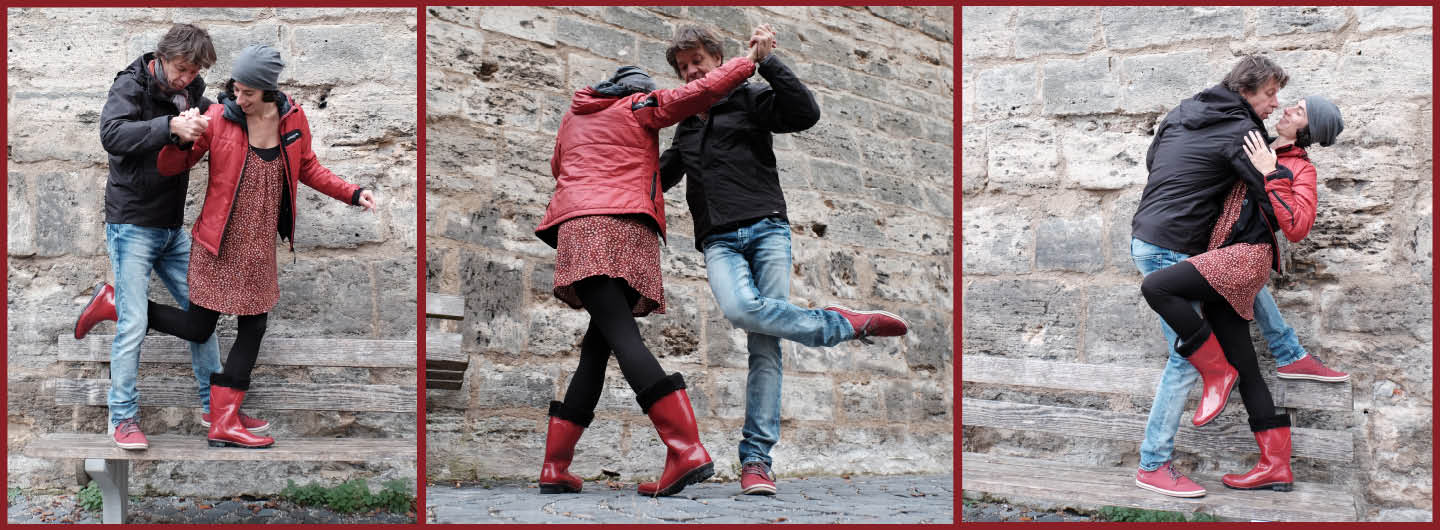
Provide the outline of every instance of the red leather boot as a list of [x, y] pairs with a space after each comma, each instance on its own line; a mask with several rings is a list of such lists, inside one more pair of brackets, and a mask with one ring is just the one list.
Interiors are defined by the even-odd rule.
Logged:
[[1201, 426], [1211, 421], [1223, 411], [1233, 387], [1238, 380], [1238, 371], [1229, 364], [1208, 323], [1188, 340], [1176, 346], [1176, 351], [1183, 355], [1187, 351], [1194, 351], [1186, 359], [1200, 372], [1203, 387], [1200, 402], [1192, 421], [1195, 426]]
[[229, 386], [221, 386], [221, 382], [228, 382], [223, 373], [216, 373], [211, 376], [211, 409], [212, 417], [208, 437], [208, 446], [215, 447], [265, 448], [273, 445], [274, 439], [270, 437], [254, 435], [245, 428], [240, 419], [239, 410], [244, 400], [246, 390]]
[[668, 447], [665, 467], [659, 481], [639, 484], [637, 493], [654, 497], [673, 495], [683, 490], [686, 486], [706, 480], [714, 475], [713, 464], [710, 456], [701, 443], [695, 417], [681, 375], [677, 373], [669, 376], [637, 395], [637, 399], [654, 424], [661, 440]]
[[541, 494], [578, 493], [582, 490], [583, 479], [569, 472], [568, 468], [573, 459], [575, 445], [593, 418], [593, 414], [582, 414], [565, 409], [562, 402], [552, 401], [550, 407], [545, 453], [539, 483]]
[[1291, 491], [1293, 487], [1293, 476], [1290, 465], [1291, 448], [1290, 426], [1268, 429], [1254, 433], [1260, 452], [1259, 462], [1249, 472], [1242, 474], [1227, 474], [1222, 477], [1222, 481], [1228, 488], [1249, 490], [1260, 489], [1271, 489], [1277, 491]]
[[114, 289], [107, 283], [101, 282], [96, 288], [91, 300], [82, 310], [75, 324], [73, 337], [77, 340], [83, 339], [94, 326], [102, 321], [117, 321], [117, 316], [114, 298]]

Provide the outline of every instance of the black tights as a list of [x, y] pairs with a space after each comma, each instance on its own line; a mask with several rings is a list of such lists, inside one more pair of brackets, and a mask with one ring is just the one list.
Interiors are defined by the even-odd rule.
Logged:
[[592, 318], [582, 340], [579, 363], [565, 394], [564, 407], [576, 415], [584, 416], [593, 412], [599, 400], [603, 386], [607, 363], [612, 351], [629, 386], [639, 395], [666, 376], [658, 361], [644, 344], [631, 310], [639, 295], [622, 280], [605, 276], [592, 276], [575, 283], [575, 292]]
[[[260, 343], [265, 333], [268, 312], [256, 315], [241, 315], [237, 317], [237, 335], [224, 364], [223, 373], [212, 374], [211, 384], [244, 390], [248, 390], [251, 372], [257, 360]], [[192, 342], [204, 342], [214, 333], [220, 313], [191, 302], [187, 311], [149, 301], [147, 312], [148, 327]]]
[[[1147, 302], [1177, 333], [1181, 341], [1193, 346], [1181, 355], [1186, 355], [1206, 337], [1202, 336], [1207, 321], [1228, 361], [1239, 373], [1238, 387], [1253, 431], [1289, 425], [1288, 416], [1276, 414], [1273, 399], [1261, 375], [1249, 332], [1249, 323], [1234, 310], [1226, 299], [1211, 286], [1190, 262], [1182, 261], [1176, 264], [1152, 273], [1145, 278], [1142, 284], [1142, 292]], [[1198, 316], [1189, 302], [1196, 299], [1203, 304], [1204, 317]]]

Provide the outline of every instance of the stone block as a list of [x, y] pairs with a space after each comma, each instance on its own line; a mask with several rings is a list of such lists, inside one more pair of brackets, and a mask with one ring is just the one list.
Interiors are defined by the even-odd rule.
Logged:
[[[692, 20], [711, 27], [717, 28], [735, 38], [747, 38], [753, 28], [747, 13], [741, 8], [730, 6], [711, 5], [713, 6], [690, 6], [688, 15]], [[784, 30], [783, 26], [776, 30]]]
[[1349, 19], [1349, 8], [1341, 6], [1324, 7], [1310, 6], [1302, 7], [1290, 6], [1278, 7], [1259, 7], [1255, 13], [1255, 31], [1257, 36], [1280, 35], [1296, 33], [1328, 33], [1338, 31]]
[[530, 304], [525, 318], [529, 323], [528, 342], [524, 349], [531, 355], [545, 357], [569, 356], [578, 355], [582, 338], [586, 331], [590, 320], [589, 316], [583, 311], [574, 310], [562, 302], [553, 298], [542, 303]]
[[573, 53], [568, 56], [568, 69], [567, 74], [569, 82], [567, 89], [572, 92], [597, 84], [611, 77], [622, 63], [611, 60], [603, 59]]
[[[382, 42], [389, 36], [383, 24], [346, 24], [319, 26], [299, 26], [292, 29], [293, 49], [286, 59], [287, 65], [283, 75], [285, 80], [305, 84], [315, 84], [353, 82], [356, 77], [365, 78], [386, 79], [385, 63], [385, 48], [373, 45], [377, 42]], [[368, 65], [357, 77], [354, 65]]]
[[1097, 7], [1030, 7], [1017, 10], [1015, 22], [1015, 56], [1021, 58], [1050, 54], [1073, 54], [1085, 52], [1098, 39], [1097, 24]]
[[807, 25], [802, 25], [796, 33], [799, 42], [798, 53], [809, 60], [838, 66], [843, 68], [852, 66], [854, 61], [850, 51], [855, 48], [853, 41], [825, 30], [817, 26]]
[[637, 51], [635, 37], [623, 32], [603, 26], [586, 23], [570, 17], [561, 17], [556, 24], [556, 38], [558, 43], [577, 47], [598, 55], [628, 63]]
[[[286, 63], [286, 68], [282, 71], [281, 78], [285, 80], [294, 80], [291, 66], [294, 62], [292, 51], [288, 43], [281, 44], [281, 25], [269, 21], [250, 25], [224, 25], [214, 24], [203, 26], [210, 34], [216, 54], [216, 63], [202, 74], [207, 82], [221, 88], [231, 76], [231, 68], [236, 58], [243, 49], [252, 44], [262, 44], [274, 47], [281, 52], [281, 57]], [[158, 30], [154, 32], [142, 33], [130, 39], [128, 45], [130, 54], [137, 57], [143, 53], [154, 51], [165, 30]], [[207, 89], [206, 96], [213, 99], [216, 95]]]
[[1052, 270], [1082, 272], [1096, 272], [1103, 268], [1105, 262], [1103, 241], [1104, 237], [1102, 219], [1100, 215], [1093, 214], [1080, 217], [1052, 217], [1040, 221], [1036, 228], [1036, 270]]
[[1087, 313], [1084, 359], [1086, 363], [1132, 366], [1161, 365], [1169, 352], [1161, 328], [1161, 320], [1146, 304], [1140, 293], [1138, 277], [1136, 282], [1109, 286], [1092, 285], [1086, 289]]
[[378, 333], [381, 338], [390, 339], [408, 339], [417, 337], [416, 328], [416, 304], [417, 260], [411, 255], [373, 262], [377, 291], [375, 295], [379, 326]]
[[1065, 178], [1067, 186], [1088, 190], [1118, 190], [1133, 186], [1143, 186], [1148, 174], [1144, 164], [1151, 137], [1130, 131], [1108, 131], [1092, 121], [1062, 128], [1060, 132], [1062, 151], [1065, 161]]
[[701, 302], [705, 307], [704, 322], [705, 359], [708, 367], [748, 368], [748, 353], [746, 332], [736, 327], [725, 318], [712, 296]]
[[746, 389], [746, 372], [742, 371], [708, 371], [711, 386], [715, 393], [715, 398], [711, 402], [711, 408], [714, 417], [726, 419], [743, 419], [745, 415]]
[[105, 256], [105, 230], [103, 210], [103, 193], [95, 192], [104, 188], [105, 176], [88, 172], [39, 173], [33, 181], [35, 206], [34, 243], [39, 257], [68, 256]]
[[1030, 194], [1038, 189], [1055, 187], [1058, 183], [1056, 172], [1059, 163], [1055, 140], [1055, 131], [1048, 123], [1036, 121], [1006, 121], [992, 124], [986, 129], [985, 138], [988, 147], [986, 173], [988, 190], [1007, 193]]
[[548, 404], [555, 396], [555, 381], [548, 375], [527, 365], [514, 367], [491, 362], [482, 358], [477, 365], [472, 367], [475, 371], [475, 378], [479, 382], [476, 401], [472, 404], [472, 408], [488, 409], [514, 407], [531, 407], [542, 410], [547, 410]]
[[858, 139], [852, 129], [828, 120], [822, 120], [808, 130], [793, 134], [792, 138], [798, 149], [807, 153], [812, 157], [821, 158], [857, 165], [861, 163], [860, 148]]
[[490, 248], [499, 248], [501, 240], [501, 233], [497, 225], [502, 215], [501, 211], [496, 206], [485, 206], [466, 213], [454, 212], [446, 212], [445, 224], [443, 231], [439, 231], [443, 237], [461, 241], [466, 241]]
[[[1213, 84], [1215, 76], [1209, 63], [1207, 50], [1192, 50], [1167, 53], [1126, 57], [1120, 60], [1122, 75], [1124, 79], [1122, 109], [1127, 113], [1167, 112], [1202, 89]], [[1288, 73], [1290, 63], [1281, 61]]]
[[1136, 187], [1124, 191], [1112, 202], [1109, 219], [1108, 245], [1110, 249], [1110, 266], [1111, 270], [1138, 277], [1138, 272], [1131, 257], [1132, 230], [1131, 223], [1138, 206], [1142, 188]]
[[336, 87], [316, 102], [296, 98], [310, 121], [317, 156], [324, 149], [332, 149], [338, 146], [360, 146], [371, 147], [388, 140], [413, 143], [416, 136], [417, 111], [414, 85], [398, 86], [367, 82]]
[[913, 165], [911, 158], [911, 142], [901, 139], [893, 139], [877, 135], [870, 135], [867, 140], [859, 143], [866, 165], [875, 171], [891, 175], [909, 175]]
[[484, 188], [484, 184], [496, 176], [498, 152], [496, 140], [483, 130], [458, 120], [448, 120], [441, 122], [427, 121], [426, 150], [426, 190], [441, 190], [457, 192], [477, 192]]
[[640, 8], [632, 7], [608, 6], [603, 9], [602, 16], [605, 21], [623, 28], [658, 39], [667, 40], [673, 36], [673, 27], [662, 18]]
[[782, 388], [781, 408], [783, 418], [801, 420], [828, 421], [834, 419], [835, 394], [830, 377], [807, 377], [795, 376], [785, 378]]
[[432, 16], [426, 22], [426, 64], [427, 70], [442, 68], [479, 77], [492, 69], [487, 67], [483, 52], [485, 43], [484, 32], [459, 24], [447, 22], [442, 18]]
[[[560, 57], [552, 53], [548, 53], [532, 44], [511, 40], [503, 40], [490, 43], [485, 50], [484, 60], [481, 64], [480, 79], [485, 82], [506, 83], [513, 87], [529, 90], [546, 88], [564, 90], [564, 68]], [[561, 110], [568, 108], [568, 98]]]
[[976, 77], [975, 112], [986, 118], [1002, 118], [1020, 115], [1029, 115], [1039, 108], [1036, 79], [1038, 72], [1036, 65], [1025, 63], [1011, 65], [995, 66], [978, 71]]
[[[100, 138], [100, 116], [106, 101], [106, 93], [97, 91], [58, 93], [46, 92], [10, 92], [9, 151], [11, 164], [55, 160], [101, 165], [107, 163], [108, 157]], [[66, 138], [58, 143], [56, 138]]]
[[[354, 248], [366, 244], [383, 242], [385, 225], [377, 211], [365, 211], [362, 207], [340, 201], [301, 184], [297, 194], [294, 244], [297, 252], [318, 248]], [[335, 170], [354, 184], [375, 190], [375, 183], [381, 180], [378, 167], [353, 166], [345, 165], [335, 165]]]
[[925, 130], [922, 137], [927, 140], [941, 144], [953, 146], [954, 142], [954, 133], [953, 135], [954, 124], [953, 120], [929, 119], [922, 120]]
[[1052, 115], [1106, 113], [1119, 110], [1121, 103], [1121, 92], [1118, 76], [1113, 67], [1114, 58], [1105, 55], [1072, 61], [1057, 60], [1045, 62], [1043, 89], [1044, 96], [1043, 113]]
[[1035, 250], [1035, 235], [1031, 214], [1022, 208], [1002, 207], [977, 207], [966, 211], [962, 216], [965, 222], [962, 240], [965, 247], [963, 267], [967, 274], [990, 274], [1023, 273], [1030, 271]]
[[933, 304], [947, 309], [951, 308], [953, 278], [944, 264], [938, 261], [917, 259], [905, 257], [878, 255], [870, 262], [874, 269], [875, 279], [869, 295], [886, 300], [908, 302], [925, 305]]
[[479, 6], [426, 6], [426, 19], [427, 27], [435, 21], [446, 21], [474, 28], [480, 27], [480, 20], [483, 8]]
[[[855, 342], [843, 343], [840, 347], [853, 349], [852, 357], [854, 361], [855, 370], [860, 373], [899, 377], [907, 376], [909, 372], [907, 360], [903, 352], [903, 344], [907, 342], [903, 339], [883, 339], [875, 341], [873, 345]], [[878, 307], [897, 315], [909, 322], [915, 318], [910, 311], [899, 310], [893, 307]]]
[[172, 15], [174, 22], [179, 23], [200, 23], [217, 20], [230, 21], [251, 21], [268, 14], [267, 10], [246, 8], [185, 8], [175, 10]]
[[831, 95], [827, 94], [820, 98], [822, 103], [826, 118], [840, 121], [850, 126], [865, 128], [875, 127], [876, 117], [871, 105], [864, 100], [846, 95]]
[[465, 317], [462, 324], [462, 334], [466, 339], [462, 349], [467, 352], [501, 352], [514, 355], [520, 352], [529, 330], [523, 313], [518, 312], [514, 302], [524, 297], [523, 275], [524, 263], [521, 259], [501, 257], [485, 251], [479, 252], [461, 251], [460, 285], [465, 302]]
[[1013, 7], [984, 6], [964, 6], [961, 18], [962, 50], [966, 60], [985, 57], [1007, 57], [1012, 55], [1018, 33], [1011, 24], [1018, 8]]
[[[384, 18], [396, 20], [414, 16], [414, 9], [378, 8], [275, 8], [275, 16], [281, 20], [292, 21], [303, 21], [330, 18]], [[409, 20], [409, 25], [414, 26], [414, 20]]]
[[547, 134], [557, 134], [565, 113], [569, 109], [570, 98], [560, 94], [548, 92], [541, 94], [539, 102], [542, 110], [542, 117], [540, 125], [540, 132]]
[[637, 319], [640, 331], [647, 346], [653, 354], [672, 370], [676, 369], [680, 363], [702, 363], [701, 350], [702, 326], [699, 309], [702, 299], [709, 299], [711, 295], [708, 290], [682, 285], [666, 285], [666, 313], [653, 313], [646, 317]]
[[7, 254], [13, 258], [33, 256], [37, 250], [35, 243], [36, 212], [29, 192], [30, 186], [24, 173], [12, 170], [7, 179]]
[[1370, 31], [1386, 29], [1394, 29], [1430, 27], [1433, 22], [1433, 6], [1352, 6], [1358, 24], [1356, 28], [1360, 31]]
[[[1335, 97], [1337, 104], [1381, 98], [1390, 99], [1413, 96], [1429, 96], [1434, 92], [1431, 80], [1433, 51], [1432, 36], [1428, 33], [1421, 34], [1405, 33], [1347, 42], [1343, 47], [1338, 70], [1335, 74], [1341, 91]], [[1364, 79], [1386, 79], [1383, 91]]]
[[[57, 26], [44, 24], [22, 25], [14, 18], [9, 18], [7, 35], [8, 82], [11, 87], [23, 82], [46, 89], [76, 91], [91, 91], [101, 88], [96, 84], [103, 83], [106, 88], [113, 80], [112, 73], [121, 71], [138, 58], [127, 53], [125, 45], [125, 28], [120, 24], [85, 22], [64, 25], [67, 31], [54, 31]], [[105, 76], [55, 75], [60, 72], [74, 72], [95, 70], [98, 65], [104, 65]]]
[[1075, 362], [1078, 353], [1079, 327], [1082, 321], [1082, 299], [1080, 289], [1049, 280], [996, 280], [985, 279], [972, 281], [965, 289], [963, 314], [964, 352], [1005, 357]]
[[854, 357], [857, 350], [854, 346], [848, 347], [843, 343], [835, 347], [808, 347], [788, 341], [782, 341], [782, 356], [786, 371], [792, 372], [832, 374], [851, 370], [854, 364]]
[[1342, 287], [1330, 287], [1322, 290], [1321, 305], [1327, 329], [1369, 333], [1388, 332], [1407, 332], [1418, 339], [1429, 341], [1432, 335], [1430, 307], [1422, 303], [1430, 293], [1428, 286], [1406, 283], [1384, 287], [1355, 285]]
[[961, 139], [962, 145], [962, 153], [961, 157], [962, 167], [961, 181], [962, 193], [967, 194], [977, 192], [985, 188], [987, 181], [988, 157], [988, 151], [984, 128], [976, 125], [967, 124], [962, 127]]
[[496, 127], [502, 127], [508, 130], [519, 130], [532, 131], [537, 129], [541, 115], [536, 93], [516, 90], [499, 86], [481, 85], [466, 94], [464, 117], [475, 122]]
[[309, 337], [352, 337], [375, 338], [375, 287], [370, 265], [363, 260], [352, 258], [324, 258], [308, 256], [304, 261], [279, 260], [279, 301], [270, 314], [268, 334], [274, 336]]
[[[1171, 7], [1127, 7], [1101, 7], [1100, 23], [1105, 29], [1105, 46], [1112, 50], [1124, 50], [1196, 40], [1221, 38], [1239, 40], [1244, 37], [1246, 23], [1244, 9], [1237, 7], [1207, 6]], [[1156, 31], [1156, 20], [1165, 20], [1165, 31]]]
[[537, 42], [551, 48], [556, 44], [558, 15], [543, 8], [524, 6], [491, 6], [485, 8], [479, 19], [479, 26], [483, 29], [500, 33], [526, 40]]
[[884, 395], [882, 389], [886, 383], [872, 380], [858, 382], [839, 382], [839, 390], [841, 397], [841, 406], [840, 411], [846, 421], [867, 421], [884, 420], [886, 413]]
[[[902, 315], [909, 325], [909, 332], [900, 340], [904, 345], [905, 361], [912, 373], [919, 373], [926, 370], [948, 373], [954, 359], [953, 311], [930, 311], [926, 309], [913, 309]], [[951, 304], [948, 299], [945, 305], [950, 308]]]
[[[1338, 85], [1342, 80], [1336, 74], [1339, 57], [1333, 51], [1310, 50], [1295, 50], [1297, 51], [1276, 52], [1271, 57], [1289, 76], [1289, 80], [1277, 95], [1282, 106], [1292, 105], [1300, 99], [1310, 95], [1324, 95], [1331, 98], [1342, 97], [1337, 91]], [[1282, 113], [1277, 108], [1266, 122], [1272, 132], [1274, 124], [1278, 122]], [[1345, 118], [1352, 118], [1351, 107], [1347, 104]], [[1347, 133], [1347, 141], [1356, 139]], [[1350, 125], [1347, 119], [1347, 130]]]

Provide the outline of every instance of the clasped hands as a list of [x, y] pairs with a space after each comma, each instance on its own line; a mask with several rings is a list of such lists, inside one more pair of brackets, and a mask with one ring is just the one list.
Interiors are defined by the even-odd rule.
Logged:
[[749, 49], [748, 58], [754, 62], [758, 62], [768, 56], [773, 49], [778, 47], [776, 40], [776, 34], [770, 24], [761, 24], [755, 28], [748, 43]]
[[210, 118], [200, 114], [198, 108], [193, 107], [170, 119], [170, 131], [174, 134], [184, 143], [192, 142], [199, 138], [208, 126]]

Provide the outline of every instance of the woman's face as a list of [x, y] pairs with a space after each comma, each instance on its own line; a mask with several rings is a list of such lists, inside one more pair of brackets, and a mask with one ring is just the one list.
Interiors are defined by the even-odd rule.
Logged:
[[237, 81], [234, 84], [234, 94], [238, 103], [246, 115], [255, 115], [261, 108], [263, 91], [255, 88], [249, 87]]
[[1276, 127], [1277, 134], [1294, 139], [1298, 132], [1308, 126], [1308, 116], [1306, 112], [1306, 101], [1302, 99], [1292, 106], [1283, 109], [1281, 118]]

